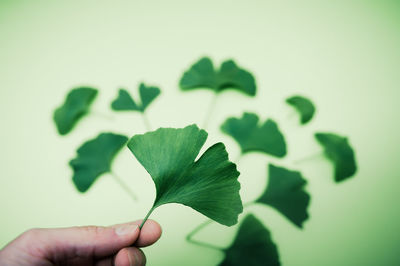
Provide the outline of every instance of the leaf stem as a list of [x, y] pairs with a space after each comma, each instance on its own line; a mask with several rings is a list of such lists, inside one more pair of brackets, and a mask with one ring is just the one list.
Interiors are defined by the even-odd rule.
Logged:
[[319, 152], [312, 154], [309, 155], [299, 159], [293, 161], [293, 164], [297, 164], [313, 159], [317, 158], [323, 155], [323, 153], [324, 152], [320, 151]]
[[209, 122], [216, 106], [218, 95], [217, 93], [214, 93], [213, 97], [208, 108], [208, 110], [205, 117], [202, 128], [205, 130], [207, 129]]
[[236, 158], [235, 157], [234, 163], [237, 165], [243, 156], [244, 155], [240, 152]]
[[136, 202], [137, 200], [137, 196], [135, 194], [123, 180], [117, 175], [113, 172], [110, 172], [111, 175], [118, 184], [129, 196], [132, 200]]
[[250, 206], [255, 204], [257, 202], [253, 201], [249, 201], [251, 202], [248, 202], [244, 204], [243, 205], [243, 209], [244, 209]]
[[108, 114], [98, 111], [92, 110], [94, 111], [90, 111], [90, 115], [91, 114], [95, 116], [100, 117], [107, 120], [112, 121], [116, 120], [115, 119], [115, 116]]
[[225, 249], [221, 247], [220, 247], [207, 243], [199, 241], [192, 239], [193, 236], [197, 233], [202, 230], [207, 226], [213, 222], [213, 220], [209, 219], [199, 225], [189, 233], [186, 237], [186, 241], [187, 241], [190, 243], [200, 246], [217, 250], [223, 251]]
[[144, 111], [142, 114], [142, 116], [145, 127], [147, 131], [151, 131], [151, 129], [152, 131], [151, 126], [146, 114], [145, 113]]
[[156, 207], [157, 206], [153, 206], [146, 215], [141, 224], [139, 227], [139, 229], [143, 229], [142, 228], [147, 220], [148, 220], [149, 217]]

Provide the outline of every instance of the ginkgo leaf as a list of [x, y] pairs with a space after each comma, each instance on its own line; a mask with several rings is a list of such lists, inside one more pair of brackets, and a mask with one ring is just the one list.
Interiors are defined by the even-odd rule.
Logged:
[[59, 107], [55, 110], [53, 118], [55, 122], [59, 134], [64, 135], [68, 134], [73, 128], [80, 119], [89, 112], [90, 106], [98, 93], [97, 89], [86, 87], [79, 87], [81, 88], [76, 88], [70, 91], [67, 96], [64, 103]]
[[146, 86], [145, 84], [141, 83], [139, 88], [140, 96], [142, 104], [142, 111], [144, 112], [150, 103], [160, 94], [160, 90], [158, 87]]
[[242, 118], [228, 118], [221, 127], [221, 130], [235, 139], [241, 147], [241, 153], [243, 154], [254, 151], [263, 152], [278, 157], [284, 157], [286, 154], [286, 144], [284, 138], [277, 125], [273, 120], [269, 119], [261, 125], [258, 124], [259, 120], [258, 115], [251, 113], [244, 113]]
[[96, 137], [86, 142], [77, 150], [77, 157], [70, 161], [70, 165], [74, 172], [73, 178], [72, 179], [77, 189], [81, 192], [86, 192], [97, 179], [97, 178], [103, 174], [111, 171], [111, 166], [114, 158], [126, 143], [129, 139], [125, 136], [111, 133], [102, 133]]
[[309, 194], [304, 189], [307, 182], [298, 171], [292, 171], [285, 168], [278, 167], [271, 164], [269, 164], [269, 175], [268, 184], [263, 194], [255, 201], [258, 203], [266, 204], [276, 209], [296, 225], [301, 228], [303, 224], [309, 217], [307, 211], [310, 199]]
[[315, 107], [313, 103], [308, 99], [304, 97], [300, 96], [293, 96], [285, 100], [290, 105], [291, 105], [299, 112], [301, 120], [300, 121], [303, 125], [307, 123], [311, 120], [314, 115], [315, 111]]
[[116, 111], [138, 111], [143, 113], [154, 99], [160, 94], [160, 89], [156, 87], [147, 86], [142, 82], [139, 87], [139, 92], [141, 100], [140, 104], [134, 101], [134, 100], [131, 96], [128, 91], [124, 89], [120, 89], [118, 96], [111, 104], [111, 108]]
[[233, 60], [228, 60], [223, 62], [219, 70], [215, 70], [212, 62], [210, 58], [204, 57], [190, 67], [191, 68], [185, 72], [180, 81], [180, 87], [183, 91], [204, 88], [213, 90], [215, 93], [219, 93], [227, 89], [232, 89], [240, 91], [250, 96], [254, 96], [256, 93], [256, 86], [254, 77], [251, 73], [237, 66]]
[[357, 168], [354, 151], [350, 145], [347, 138], [336, 134], [330, 133], [316, 133], [315, 137], [319, 143], [323, 146], [325, 155], [334, 165], [335, 171], [334, 169], [335, 181], [339, 182], [354, 175], [357, 172]]
[[118, 111], [141, 111], [141, 109], [135, 102], [130, 95], [128, 91], [124, 89], [120, 89], [119, 92], [118, 97], [112, 102], [111, 106], [113, 110]]
[[224, 250], [225, 256], [223, 261], [218, 265], [223, 266], [257, 266], [261, 265], [276, 266], [280, 265], [278, 250], [276, 245], [271, 238], [271, 235], [269, 231], [257, 218], [250, 214], [248, 214], [241, 223], [237, 234], [231, 246]]
[[236, 223], [239, 214], [243, 208], [239, 193], [240, 185], [237, 179], [240, 173], [236, 170], [236, 165], [228, 160], [228, 155], [222, 142], [215, 144], [206, 150], [196, 162], [195, 160], [207, 138], [207, 132], [199, 129], [195, 124], [181, 129], [163, 128], [141, 135], [136, 135], [131, 138], [128, 143], [129, 148], [137, 159], [144, 167], [151, 176], [155, 184], [156, 190], [156, 198], [152, 208], [146, 218], [155, 208], [168, 203], [179, 203], [187, 206], [222, 224], [230, 226]]

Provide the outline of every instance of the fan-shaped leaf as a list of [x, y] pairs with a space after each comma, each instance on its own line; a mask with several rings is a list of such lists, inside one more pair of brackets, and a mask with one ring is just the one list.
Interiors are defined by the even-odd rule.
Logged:
[[155, 184], [157, 194], [152, 210], [161, 205], [169, 203], [179, 203], [190, 207], [210, 218], [224, 225], [232, 225], [237, 222], [238, 214], [242, 212], [242, 205], [239, 193], [240, 185], [237, 180], [239, 173], [236, 169], [236, 165], [230, 162], [225, 147], [222, 143], [215, 144], [206, 150], [196, 162], [195, 160], [207, 138], [207, 134], [204, 130], [200, 130], [195, 124], [181, 129], [163, 128], [141, 135], [136, 135], [129, 140], [128, 147], [151, 176]]
[[120, 88], [118, 97], [112, 102], [111, 106], [113, 110], [118, 111], [141, 111], [141, 109], [135, 102], [130, 95], [129, 92], [124, 89], [121, 89]]
[[250, 214], [246, 216], [240, 226], [239, 230], [233, 243], [229, 248], [225, 250], [225, 259], [218, 265], [223, 266], [257, 266], [262, 265], [275, 266], [280, 265], [278, 251], [274, 242], [272, 241], [270, 232], [260, 221]]
[[238, 143], [240, 145], [242, 154], [254, 151], [259, 151], [278, 157], [284, 157], [286, 154], [286, 144], [284, 138], [277, 125], [271, 118], [261, 125], [258, 125], [259, 119], [257, 115], [252, 113], [244, 113], [242, 118], [228, 118], [221, 127], [221, 130], [235, 139]]
[[218, 71], [214, 69], [211, 59], [204, 57], [194, 64], [192, 66], [188, 71], [186, 71], [180, 81], [180, 88], [183, 90], [188, 90], [204, 88], [213, 90], [215, 93], [219, 93], [227, 89], [232, 89], [240, 91], [250, 96], [254, 96], [256, 93], [256, 86], [254, 77], [251, 73], [237, 66], [233, 60], [228, 60], [222, 63], [221, 67]]
[[331, 133], [316, 133], [315, 136], [318, 142], [323, 146], [326, 157], [331, 160], [334, 165], [335, 171], [335, 181], [339, 182], [354, 175], [357, 170], [357, 168], [354, 151], [348, 142], [348, 138]]
[[84, 143], [77, 151], [78, 156], [74, 159], [70, 161], [70, 165], [73, 169], [74, 173], [73, 177], [73, 181], [77, 189], [81, 192], [86, 192], [99, 176], [103, 174], [111, 171], [111, 165], [114, 158], [121, 148], [125, 145], [128, 140], [126, 136], [109, 133], [102, 133], [95, 138]]
[[286, 102], [294, 107], [300, 114], [301, 120], [301, 124], [305, 124], [311, 120], [314, 115], [315, 111], [315, 107], [312, 102], [308, 99], [304, 97], [300, 96], [294, 96], [287, 99], [286, 98]]
[[255, 202], [266, 204], [271, 206], [280, 212], [296, 225], [301, 228], [303, 223], [308, 218], [307, 208], [310, 200], [309, 194], [303, 189], [307, 182], [302, 177], [301, 173], [297, 171], [291, 171], [287, 169], [279, 167], [269, 164], [269, 180], [266, 189], [260, 197]]
[[140, 96], [142, 104], [142, 111], [144, 112], [150, 103], [160, 94], [160, 90], [158, 87], [146, 86], [145, 84], [141, 83], [139, 88]]
[[119, 94], [117, 98], [111, 103], [111, 108], [116, 111], [138, 111], [143, 113], [147, 108], [152, 101], [160, 94], [160, 89], [156, 87], [146, 86], [145, 84], [141, 83], [139, 87], [139, 92], [141, 100], [141, 104], [136, 103], [127, 90], [121, 89], [119, 90]]
[[88, 113], [91, 104], [97, 95], [98, 91], [96, 89], [87, 87], [79, 87], [81, 88], [76, 88], [70, 91], [67, 96], [64, 103], [59, 107], [55, 110], [53, 118], [55, 122], [59, 134], [64, 135], [68, 134], [82, 117]]

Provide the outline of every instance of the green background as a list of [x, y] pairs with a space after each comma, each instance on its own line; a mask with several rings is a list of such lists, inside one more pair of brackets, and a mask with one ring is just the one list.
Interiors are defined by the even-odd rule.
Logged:
[[[153, 203], [155, 190], [150, 177], [126, 148], [114, 163], [114, 171], [130, 185], [140, 199], [137, 203], [132, 202], [108, 175], [104, 176], [84, 195], [78, 193], [71, 183], [72, 172], [67, 163], [75, 154], [75, 149], [85, 140], [106, 129], [130, 135], [146, 131], [139, 114], [113, 114], [108, 106], [120, 87], [126, 87], [136, 95], [138, 83], [142, 81], [162, 87], [162, 94], [149, 108], [148, 117], [153, 127], [182, 127], [192, 123], [202, 123], [212, 95], [209, 91], [180, 92], [177, 85], [182, 72], [201, 56], [210, 55], [218, 65], [223, 60], [232, 58], [256, 75], [258, 94], [255, 99], [228, 91], [220, 97], [209, 127], [210, 135], [205, 148], [218, 141], [225, 142], [232, 159], [239, 154], [239, 146], [217, 129], [227, 116], [239, 116], [244, 110], [257, 112], [264, 119], [270, 117], [277, 120], [287, 139], [289, 154], [283, 161], [259, 154], [247, 155], [239, 164], [243, 202], [254, 199], [261, 193], [266, 183], [267, 162], [300, 170], [309, 181], [308, 190], [312, 197], [309, 209], [311, 218], [300, 231], [269, 207], [256, 206], [245, 210], [256, 214], [272, 232], [273, 239], [277, 243], [283, 265], [399, 265], [398, 248], [400, 244], [399, 147], [400, 21], [400, 5], [398, 1], [141, 1], [30, 1], [0, 0], [0, 113], [1, 119], [0, 142], [0, 248], [28, 228], [82, 225], [107, 225], [142, 218]], [[206, 218], [190, 209], [175, 204], [158, 208], [151, 217], [163, 225], [163, 236], [155, 246], [144, 249], [150, 265], [214, 265], [223, 258], [220, 252], [187, 244], [183, 237]], [[336, 132], [348, 136], [356, 152], [359, 170], [355, 177], [338, 185], [334, 184], [331, 165], [321, 157], [295, 163], [299, 159], [320, 151], [312, 136], [316, 130]], [[69, 136], [59, 137], [51, 120], [53, 109], [62, 102], [67, 91], [77, 85], [93, 85], [101, 90], [93, 109], [95, 113], [83, 120]], [[298, 92], [313, 99], [317, 107], [316, 117], [308, 126], [300, 127], [295, 112], [283, 102], [285, 98]], [[223, 246], [228, 246], [236, 230], [213, 224], [196, 237]]]

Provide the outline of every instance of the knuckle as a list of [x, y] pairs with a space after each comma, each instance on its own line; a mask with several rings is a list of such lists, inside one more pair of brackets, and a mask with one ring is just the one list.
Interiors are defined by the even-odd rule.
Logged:
[[41, 233], [42, 229], [37, 228], [27, 229], [24, 233], [22, 233], [18, 239], [23, 242], [28, 242], [37, 240]]
[[95, 236], [95, 237], [98, 236], [102, 235], [106, 229], [105, 227], [97, 226], [84, 226], [86, 227], [82, 227], [82, 228], [87, 234]]

